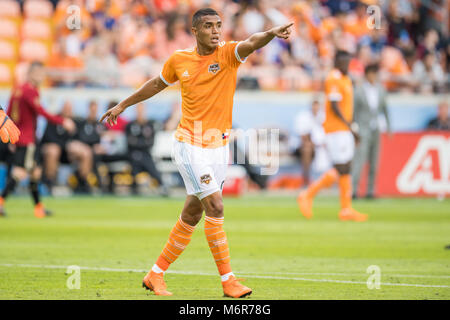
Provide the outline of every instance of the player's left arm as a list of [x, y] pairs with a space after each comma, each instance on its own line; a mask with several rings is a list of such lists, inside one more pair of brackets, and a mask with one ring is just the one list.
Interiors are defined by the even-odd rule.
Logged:
[[284, 25], [275, 27], [271, 29], [264, 32], [259, 32], [252, 35], [247, 39], [239, 43], [237, 50], [240, 58], [244, 59], [248, 56], [253, 52], [263, 47], [269, 43], [274, 37], [285, 39], [289, 38], [291, 32], [290, 28], [294, 23], [289, 23]]
[[336, 115], [348, 128], [354, 137], [356, 143], [359, 143], [360, 139], [358, 126], [355, 121], [354, 123], [347, 121], [342, 114], [338, 105], [338, 101], [331, 101], [331, 108]]
[[19, 140], [20, 132], [20, 131], [10, 118], [7, 115], [4, 111], [0, 105], [0, 138], [3, 143], [7, 143], [10, 142], [14, 144]]
[[152, 97], [160, 92], [169, 86], [162, 80], [160, 76], [156, 76], [145, 83], [135, 92], [131, 95], [112, 108], [107, 111], [101, 118], [98, 122], [101, 122], [106, 119], [106, 121], [110, 126], [117, 124], [117, 119], [119, 115], [123, 112], [129, 107]]

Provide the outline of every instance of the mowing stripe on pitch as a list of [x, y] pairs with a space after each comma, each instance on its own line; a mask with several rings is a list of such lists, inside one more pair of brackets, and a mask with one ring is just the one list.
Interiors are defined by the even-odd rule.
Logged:
[[[343, 283], [346, 284], [368, 284], [364, 281], [336, 280], [334, 279], [314, 279], [295, 277], [271, 276], [266, 276], [246, 273], [242, 272], [240, 276], [248, 278], [264, 279], [304, 281], [311, 282]], [[139, 269], [121, 269], [102, 267], [80, 267], [81, 270], [94, 271], [117, 272], [126, 272], [147, 273], [149, 270]], [[44, 265], [22, 264], [0, 264], [0, 266], [7, 267], [25, 267], [32, 268], [55, 269], [67, 269], [68, 266], [54, 265]], [[450, 288], [450, 285], [429, 285], [421, 284], [399, 283], [391, 283], [381, 282], [380, 285], [387, 286], [401, 286], [414, 287], [437, 288]], [[181, 271], [169, 270], [165, 273], [174, 274], [205, 276], [219, 276], [215, 273], [209, 273], [195, 272]]]

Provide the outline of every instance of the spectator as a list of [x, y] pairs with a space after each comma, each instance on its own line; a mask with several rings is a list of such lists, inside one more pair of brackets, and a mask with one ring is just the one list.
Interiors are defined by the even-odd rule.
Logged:
[[[362, 79], [364, 65], [381, 61], [388, 91], [412, 90], [413, 84], [409, 73], [417, 57], [422, 59], [426, 51], [433, 52], [449, 80], [449, 64], [448, 27], [445, 17], [448, 10], [448, 1], [437, 0], [419, 1], [402, 0], [384, 1], [311, 0], [305, 1], [231, 0], [217, 1], [206, 1], [223, 14], [223, 41], [245, 39], [249, 34], [266, 28], [271, 24], [282, 24], [288, 21], [294, 21], [296, 27], [289, 42], [273, 42], [266, 48], [251, 56], [238, 74], [239, 88], [261, 88], [265, 90], [320, 90], [325, 75], [332, 66], [335, 50], [344, 49], [354, 53], [358, 46], [371, 48], [370, 61], [362, 66], [354, 59], [354, 67]], [[122, 86], [131, 87], [138, 86], [148, 78], [158, 74], [163, 63], [174, 50], [192, 47], [194, 43], [190, 30], [190, 13], [205, 5], [205, 1], [149, 0], [115, 1], [55, 0], [56, 6], [51, 22], [55, 49], [48, 62], [53, 80], [52, 86], [68, 86], [79, 85], [109, 88]], [[378, 4], [382, 10], [381, 27], [371, 29], [367, 28], [367, 5]], [[81, 30], [67, 29], [67, 8], [75, 4], [80, 10]], [[387, 45], [402, 53], [410, 66], [408, 73], [403, 70], [404, 64], [392, 50], [388, 50], [390, 57], [385, 55]], [[81, 67], [79, 59], [84, 66], [81, 79], [77, 74]], [[385, 60], [394, 61], [390, 67], [386, 69]], [[20, 57], [16, 56], [10, 63], [14, 65]], [[21, 78], [19, 72], [16, 80]], [[52, 43], [52, 39], [44, 42]]]
[[428, 124], [427, 129], [430, 130], [439, 130], [450, 131], [450, 122], [449, 107], [449, 102], [444, 100], [439, 103], [438, 108], [438, 113], [437, 117], [432, 119]]
[[411, 91], [415, 84], [414, 80], [411, 76], [411, 72], [406, 61], [405, 60], [401, 51], [394, 47], [388, 46], [383, 49], [380, 61], [381, 61], [381, 70], [380, 75], [386, 87], [391, 91]]
[[119, 85], [119, 63], [115, 55], [111, 54], [111, 46], [105, 38], [96, 38], [92, 45], [92, 55], [88, 56], [85, 62], [85, 72], [87, 80], [87, 85], [95, 87], [111, 88]]
[[79, 57], [69, 55], [67, 52], [67, 46], [65, 38], [61, 38], [59, 43], [55, 44], [53, 54], [52, 54], [48, 63], [48, 71], [49, 77], [53, 84], [53, 85], [57, 86], [68, 87], [76, 85], [81, 79], [83, 67], [83, 63]]
[[440, 64], [436, 60], [436, 55], [432, 52], [426, 52], [422, 60], [417, 60], [413, 67], [413, 75], [418, 84], [419, 84], [417, 89], [421, 93], [428, 93], [439, 92], [443, 91], [445, 83], [445, 75]]
[[83, 149], [89, 149], [90, 156], [91, 160], [90, 163], [91, 168], [90, 172], [93, 172], [95, 175], [97, 180], [100, 181], [97, 165], [97, 158], [95, 155], [101, 152], [97, 151], [101, 148], [100, 143], [101, 136], [105, 130], [104, 124], [98, 122], [97, 114], [98, 110], [98, 105], [96, 101], [90, 101], [88, 109], [88, 115], [86, 119], [79, 118], [75, 120], [77, 128], [77, 132], [74, 138], [74, 140], [78, 141]]
[[295, 153], [300, 159], [302, 169], [304, 185], [308, 186], [310, 182], [310, 176], [311, 166], [316, 155], [324, 151], [325, 135], [322, 124], [325, 119], [325, 115], [318, 99], [314, 99], [310, 110], [299, 113], [295, 120], [295, 128], [296, 132], [300, 138], [300, 143]]
[[[113, 192], [114, 184], [113, 177], [115, 173], [121, 171], [122, 169], [116, 170], [122, 166], [115, 167], [110, 165], [119, 162], [124, 162], [128, 163], [129, 158], [127, 152], [127, 144], [125, 132], [127, 123], [122, 117], [118, 117], [117, 124], [112, 126], [108, 124], [105, 124], [106, 130], [103, 131], [100, 138], [100, 143], [94, 146], [94, 162], [96, 165], [101, 162], [108, 165], [107, 169], [110, 179], [109, 177], [108, 190], [103, 190], [111, 193]], [[117, 105], [117, 101], [112, 101], [107, 105], [107, 110]], [[102, 188], [105, 185], [102, 181]]]
[[364, 82], [356, 87], [354, 97], [354, 121], [357, 123], [359, 128], [360, 142], [355, 151], [355, 155], [352, 166], [353, 199], [357, 197], [357, 193], [361, 171], [365, 163], [369, 160], [369, 174], [366, 198], [374, 198], [375, 180], [377, 170], [378, 158], [380, 143], [380, 135], [381, 127], [379, 114], [381, 114], [383, 123], [387, 124], [388, 133], [390, 130], [390, 124], [386, 101], [386, 93], [378, 78], [378, 65], [371, 65], [365, 67], [365, 78]]
[[137, 116], [135, 120], [127, 124], [126, 129], [129, 161], [132, 167], [133, 185], [133, 189], [134, 193], [137, 193], [137, 175], [142, 172], [146, 172], [158, 182], [159, 190], [161, 195], [166, 196], [168, 195], [168, 189], [164, 184], [160, 173], [155, 165], [151, 152], [154, 143], [155, 131], [155, 127], [153, 122], [148, 120], [145, 115], [145, 107], [143, 103], [139, 103], [136, 107]]
[[[52, 189], [55, 184], [60, 163], [68, 164], [77, 163], [78, 167], [75, 173], [78, 181], [78, 186], [77, 191], [84, 193], [90, 192], [87, 182], [87, 177], [92, 167], [92, 154], [88, 148], [84, 146], [78, 141], [73, 140], [73, 135], [67, 131], [60, 125], [48, 123], [41, 142], [45, 173], [44, 175], [46, 184]], [[72, 111], [72, 104], [67, 100], [62, 107], [61, 116], [71, 119], [73, 118]]]

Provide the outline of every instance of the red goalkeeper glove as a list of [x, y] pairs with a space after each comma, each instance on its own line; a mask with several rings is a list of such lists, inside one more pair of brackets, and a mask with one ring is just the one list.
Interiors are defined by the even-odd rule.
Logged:
[[19, 140], [20, 132], [20, 131], [10, 118], [9, 118], [1, 107], [0, 108], [0, 137], [2, 142], [5, 143], [12, 142], [10, 143], [14, 144]]

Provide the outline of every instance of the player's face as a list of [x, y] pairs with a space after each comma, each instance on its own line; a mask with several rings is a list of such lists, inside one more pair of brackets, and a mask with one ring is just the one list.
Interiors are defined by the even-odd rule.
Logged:
[[198, 23], [197, 26], [192, 28], [192, 30], [199, 44], [210, 48], [214, 48], [218, 46], [220, 40], [222, 29], [222, 23], [219, 16], [215, 15], [206, 15], [208, 16], [203, 16], [201, 22]]
[[95, 119], [97, 116], [98, 107], [97, 103], [92, 103], [91, 105], [90, 103], [89, 110], [89, 118], [91, 119]]
[[350, 56], [343, 56], [339, 58], [338, 58], [336, 62], [336, 66], [335, 67], [340, 70], [343, 74], [347, 74], [348, 72], [349, 65], [351, 58]]
[[377, 73], [372, 71], [373, 72], [368, 72], [366, 75], [367, 80], [371, 83], [373, 84], [374, 83], [377, 81]]
[[29, 76], [30, 80], [38, 85], [42, 83], [45, 79], [45, 68], [42, 66], [36, 66], [31, 70], [30, 71]]
[[318, 113], [320, 109], [320, 105], [318, 101], [314, 101], [312, 105], [312, 109], [311, 110], [313, 114], [313, 115], [317, 115], [317, 113]]
[[72, 104], [68, 101], [66, 101], [63, 106], [61, 113], [63, 117], [71, 118], [72, 116]]

